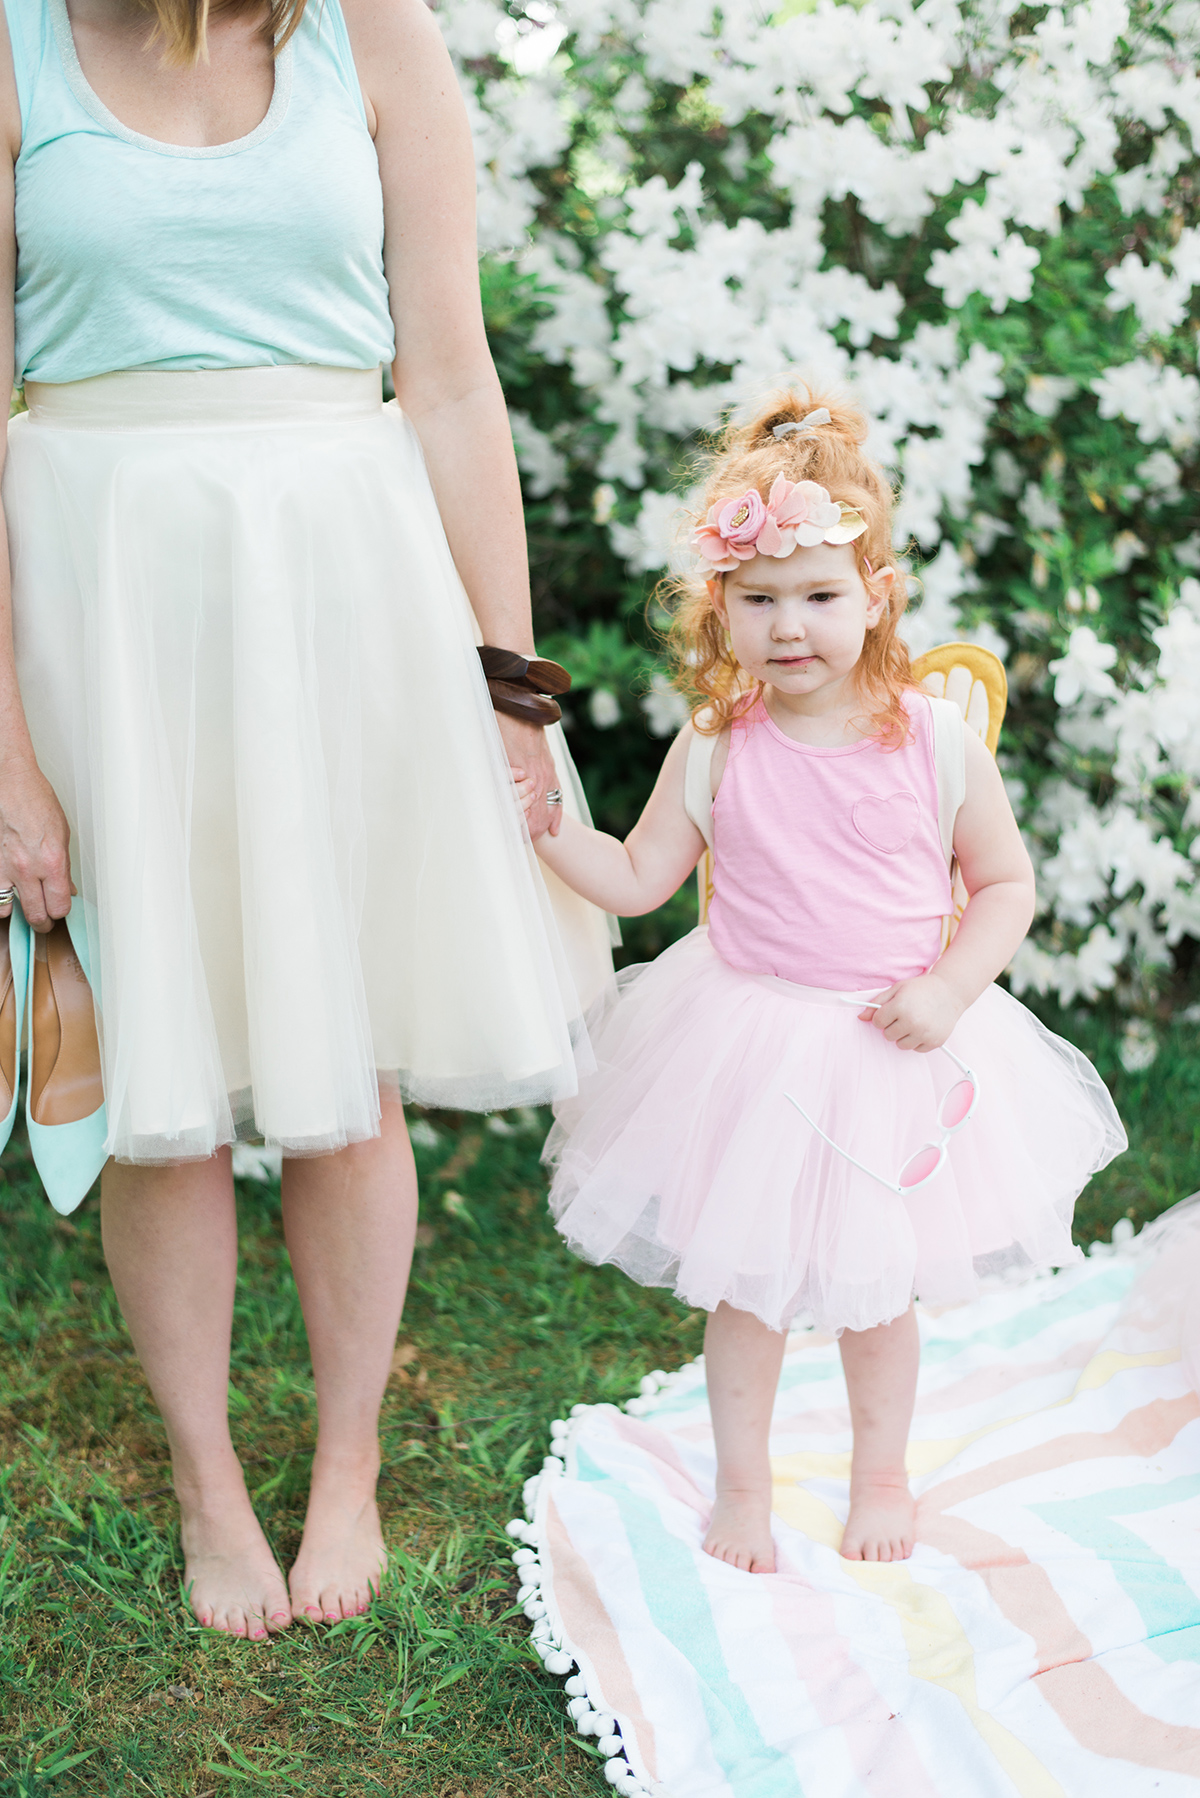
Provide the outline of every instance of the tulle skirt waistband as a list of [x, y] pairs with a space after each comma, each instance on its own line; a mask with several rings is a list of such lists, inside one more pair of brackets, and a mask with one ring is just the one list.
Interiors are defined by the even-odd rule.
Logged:
[[363, 417], [379, 411], [382, 405], [381, 370], [292, 365], [204, 370], [148, 370], [120, 371], [66, 384], [26, 383], [25, 398], [30, 416], [36, 423], [88, 430], [191, 429], [317, 424]]
[[806, 1004], [819, 1004], [851, 1009], [873, 1003], [883, 989], [878, 987], [853, 991], [812, 987], [770, 974], [746, 972], [743, 976], [770, 991]]

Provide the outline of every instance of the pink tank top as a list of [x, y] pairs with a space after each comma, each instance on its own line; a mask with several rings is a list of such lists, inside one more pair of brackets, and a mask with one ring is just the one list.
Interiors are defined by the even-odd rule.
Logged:
[[839, 990], [873, 990], [926, 971], [940, 954], [943, 918], [951, 911], [950, 878], [940, 841], [931, 709], [922, 694], [910, 694], [911, 742], [889, 751], [875, 739], [824, 749], [795, 742], [777, 728], [762, 705], [735, 727], [713, 814], [715, 872], [709, 919], [710, 941], [722, 959], [737, 969], [774, 975], [795, 983]]

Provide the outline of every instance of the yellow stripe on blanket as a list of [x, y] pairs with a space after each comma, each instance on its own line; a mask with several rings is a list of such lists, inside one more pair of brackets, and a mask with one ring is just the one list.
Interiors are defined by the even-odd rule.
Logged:
[[1082, 1370], [1072, 1396], [1091, 1390], [1098, 1390], [1119, 1374], [1132, 1369], [1164, 1366], [1180, 1360], [1180, 1350], [1176, 1347], [1135, 1355], [1113, 1350], [1105, 1350], [1093, 1357]]

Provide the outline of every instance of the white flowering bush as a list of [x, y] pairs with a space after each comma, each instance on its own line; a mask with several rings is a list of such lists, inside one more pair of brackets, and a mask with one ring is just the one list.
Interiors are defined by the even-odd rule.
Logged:
[[897, 527], [909, 542], [922, 596], [907, 629], [913, 650], [965, 634], [1003, 655], [1013, 692], [1004, 763], [1039, 868], [1043, 915], [1012, 969], [1015, 987], [1088, 1003], [1105, 994], [1136, 1015], [1183, 1000], [1200, 923], [1193, 882], [1200, 851], [1200, 599], [1198, 288], [1200, 281], [1200, 3], [1109, 0], [1031, 9], [1006, 0], [784, 0], [774, 13], [746, 0], [439, 0], [438, 15], [458, 64], [477, 134], [485, 299], [526, 485], [540, 627], [577, 674], [574, 730], [604, 817], [623, 824], [653, 773], [652, 738], [669, 736], [686, 712], [658, 667], [642, 609], [657, 576], [673, 560], [690, 457], [721, 416], [788, 372], [850, 386], [875, 421], [872, 447], [901, 484]]

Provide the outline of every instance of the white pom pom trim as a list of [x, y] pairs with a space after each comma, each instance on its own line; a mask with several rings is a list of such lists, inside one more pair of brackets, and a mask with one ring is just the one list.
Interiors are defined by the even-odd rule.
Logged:
[[[514, 1519], [506, 1525], [506, 1535], [519, 1544], [511, 1556], [519, 1578], [518, 1604], [531, 1624], [530, 1639], [548, 1674], [563, 1678], [568, 1717], [581, 1736], [593, 1738], [604, 1759], [604, 1776], [622, 1798], [650, 1798], [652, 1788], [631, 1769], [617, 1719], [602, 1704], [594, 1704], [587, 1683], [553, 1622], [544, 1593], [541, 1533], [535, 1519], [539, 1516], [540, 1500], [548, 1484], [564, 1478], [577, 1422], [593, 1408], [575, 1403], [565, 1418], [555, 1418], [550, 1425], [550, 1453], [544, 1456], [540, 1470], [524, 1482], [522, 1494], [527, 1519]], [[624, 1409], [636, 1416], [649, 1410], [654, 1396], [681, 1376], [656, 1370], [642, 1377], [639, 1396], [629, 1399]]]

